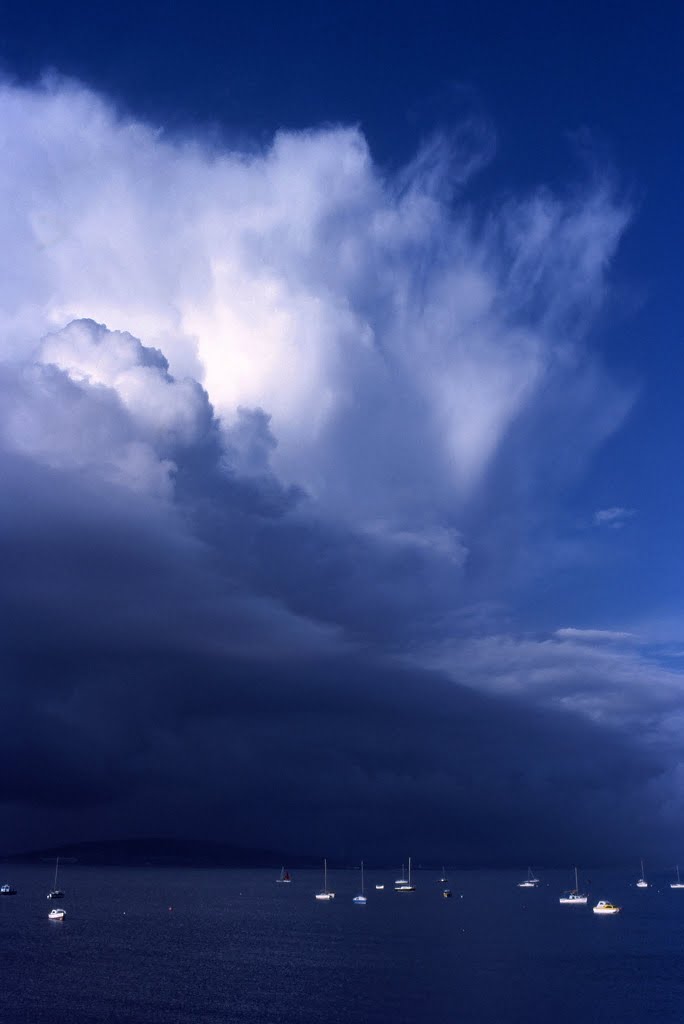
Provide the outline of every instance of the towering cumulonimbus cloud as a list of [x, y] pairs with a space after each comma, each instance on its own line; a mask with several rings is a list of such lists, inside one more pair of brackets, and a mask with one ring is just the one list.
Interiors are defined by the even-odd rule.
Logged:
[[[175, 377], [199, 379], [226, 428], [234, 424], [241, 408], [265, 410], [278, 443], [271, 455], [275, 470], [347, 516], [372, 522], [421, 516], [429, 522], [431, 506], [444, 515], [473, 491], [513, 425], [545, 394], [575, 385], [582, 417], [590, 416], [599, 439], [619, 423], [625, 404], [578, 347], [578, 329], [601, 303], [607, 267], [629, 215], [604, 181], [566, 198], [543, 192], [499, 203], [485, 216], [475, 213], [461, 192], [480, 154], [469, 149], [430, 144], [404, 171], [388, 177], [375, 164], [359, 130], [343, 127], [279, 134], [264, 152], [241, 153], [174, 138], [118, 114], [99, 97], [77, 85], [55, 80], [29, 90], [5, 85], [0, 92], [3, 191], [13, 198], [3, 209], [3, 236], [12, 255], [11, 271], [0, 284], [0, 337], [9, 356], [75, 319], [91, 318], [163, 352]], [[592, 400], [600, 389], [602, 414], [591, 413]], [[477, 134], [460, 146], [489, 146]]]
[[[349, 831], [379, 853], [413, 830], [436, 857], [453, 842], [471, 859], [490, 855], [498, 823], [525, 822], [500, 857], [523, 856], [528, 835], [553, 858], [572, 830], [588, 829], [604, 856], [624, 847], [645, 822], [631, 812], [630, 793], [667, 809], [645, 823], [661, 838], [677, 808], [678, 763], [670, 746], [680, 674], [659, 669], [622, 624], [556, 622], [546, 636], [530, 638], [515, 618], [542, 565], [568, 556], [554, 547], [552, 522], [558, 496], [623, 419], [632, 400], [588, 349], [585, 330], [604, 299], [610, 262], [630, 213], [604, 180], [562, 196], [545, 190], [492, 202], [487, 210], [468, 200], [468, 181], [492, 148], [428, 143], [410, 165], [391, 175], [377, 166], [359, 129], [340, 127], [278, 133], [268, 148], [247, 152], [165, 133], [126, 117], [85, 87], [57, 79], [32, 87], [0, 87], [0, 223], [10, 267], [0, 278], [0, 540], [7, 555], [0, 583], [0, 615], [8, 633], [2, 669], [18, 728], [0, 755], [1, 800], [16, 841], [62, 827], [71, 836], [157, 830], [185, 832], [300, 847], [344, 846]], [[654, 726], [648, 743], [630, 733], [636, 708], [650, 703]], [[31, 769], [37, 744], [57, 768], [47, 779]], [[570, 814], [557, 808], [558, 788], [581, 790]], [[600, 521], [628, 520], [616, 505]], [[444, 807], [454, 805], [454, 822], [445, 827]]]

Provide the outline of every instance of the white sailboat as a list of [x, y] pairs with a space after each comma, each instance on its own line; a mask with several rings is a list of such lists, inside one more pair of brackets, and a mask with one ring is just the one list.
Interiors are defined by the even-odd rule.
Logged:
[[408, 880], [405, 876], [405, 866], [406, 865], [402, 864], [401, 877], [395, 880], [395, 887], [399, 886], [408, 885]]
[[335, 893], [328, 890], [327, 883], [327, 859], [324, 859], [324, 889], [315, 895], [316, 900], [331, 900], [335, 898]]
[[291, 883], [292, 879], [288, 871], [287, 871], [284, 866], [281, 869], [281, 874], [276, 880], [276, 884], [287, 884]]
[[415, 891], [415, 887], [411, 882], [411, 859], [409, 856], [408, 863], [408, 878], [395, 881], [395, 892], [411, 892]]
[[64, 892], [57, 887], [58, 870], [59, 862], [59, 856], [57, 856], [56, 861], [55, 873], [54, 878], [53, 888], [47, 895], [47, 899], [64, 898]]
[[526, 879], [516, 884], [519, 887], [536, 887], [539, 883], [540, 880], [534, 876], [531, 867], [528, 867], [528, 875]]
[[569, 904], [586, 905], [588, 898], [586, 894], [580, 894], [578, 882], [578, 874], [577, 867], [575, 867], [575, 889], [570, 891], [563, 896], [560, 897], [559, 902], [562, 904]]
[[640, 878], [636, 881], [636, 887], [641, 888], [647, 888], [649, 884], [645, 878], [644, 865], [643, 859], [641, 859], [641, 874]]
[[364, 865], [362, 860], [361, 863], [361, 893], [357, 895], [353, 898], [353, 903], [358, 904], [367, 904], [367, 897], [365, 896], [364, 883]]
[[677, 881], [670, 883], [670, 887], [674, 889], [684, 888], [684, 883], [681, 882], [680, 876], [679, 865], [677, 865], [676, 868], [677, 877]]
[[442, 867], [442, 875], [439, 880], [440, 883], [444, 883], [448, 881], [446, 874], [444, 864]]

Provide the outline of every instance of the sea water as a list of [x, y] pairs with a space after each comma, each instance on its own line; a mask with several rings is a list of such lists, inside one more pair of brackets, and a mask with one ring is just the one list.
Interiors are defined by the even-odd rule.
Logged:
[[[330, 870], [328, 881], [337, 898], [327, 903], [313, 899], [322, 886], [322, 872], [294, 871], [292, 885], [276, 885], [278, 870], [104, 869], [64, 864], [59, 871], [64, 900], [46, 900], [52, 881], [52, 866], [4, 866], [0, 871], [18, 890], [17, 896], [0, 898], [0, 940], [2, 956], [1, 1024], [224, 1024], [328, 1024], [517, 1024], [552, 1021], [556, 1024], [679, 1022], [684, 1021], [684, 890], [670, 890], [668, 876], [655, 876], [649, 890], [635, 888], [637, 873], [591, 872], [591, 896], [587, 907], [559, 905], [560, 892], [573, 884], [573, 872], [539, 872], [542, 882], [535, 890], [515, 886], [526, 873], [448, 871], [453, 899], [443, 899], [439, 871], [414, 871], [415, 893], [396, 894], [391, 887], [398, 870], [366, 871], [366, 906], [351, 903], [360, 883], [359, 871]], [[600, 898], [620, 904], [622, 913], [607, 919], [593, 914], [590, 906]], [[68, 910], [65, 922], [49, 922], [47, 915], [54, 902]]]

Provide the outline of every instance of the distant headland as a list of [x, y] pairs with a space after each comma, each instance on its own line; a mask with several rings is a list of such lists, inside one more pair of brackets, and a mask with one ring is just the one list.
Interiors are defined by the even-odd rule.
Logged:
[[230, 844], [213, 841], [151, 837], [145, 838], [78, 842], [49, 848], [19, 852], [1, 857], [4, 863], [38, 863], [58, 857], [64, 862], [71, 861], [86, 865], [113, 866], [149, 866], [230, 867], [240, 868], [278, 867], [284, 863], [292, 867], [307, 867], [319, 865], [319, 858], [305, 855], [298, 856], [281, 851], [244, 848]]

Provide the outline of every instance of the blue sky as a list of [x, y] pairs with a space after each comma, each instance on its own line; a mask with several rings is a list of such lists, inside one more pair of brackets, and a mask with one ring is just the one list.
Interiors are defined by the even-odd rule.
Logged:
[[[183, 834], [236, 840], [225, 813], [250, 845], [390, 854], [390, 845], [421, 836], [427, 857], [563, 862], [574, 843], [588, 860], [631, 855], [645, 829], [655, 856], [676, 855], [680, 816], [682, 485], [679, 478], [681, 296], [679, 278], [682, 77], [677, 49], [682, 11], [636, 5], [378, 5], [140, 5], [100, 11], [45, 3], [3, 9], [0, 94], [2, 214], [8, 268], [0, 287], [0, 450], [7, 495], [0, 525], [9, 560], [0, 596], [11, 639], [5, 669], [20, 728], [7, 758], [4, 798], [13, 845], [144, 833], [178, 834], [177, 806], [185, 808]], [[63, 770], [48, 783], [28, 766], [37, 735]], [[512, 807], [527, 826], [492, 855], [492, 832], [505, 831]], [[558, 798], [580, 790], [572, 817], [559, 821]], [[444, 830], [443, 800], [454, 806], [454, 823]]]

